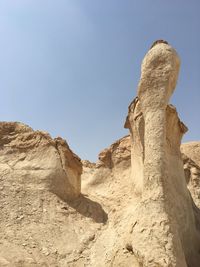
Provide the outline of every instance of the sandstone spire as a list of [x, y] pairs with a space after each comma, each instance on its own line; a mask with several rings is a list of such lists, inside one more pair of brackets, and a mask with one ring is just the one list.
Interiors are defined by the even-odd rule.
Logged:
[[137, 224], [133, 231], [134, 241], [132, 245], [135, 250], [135, 253], [142, 262], [142, 266], [175, 266], [179, 267], [190, 266], [199, 266], [199, 257], [198, 253], [199, 245], [199, 237], [196, 228], [191, 199], [186, 184], [180, 150], [181, 139], [187, 128], [179, 119], [176, 110], [172, 105], [168, 105], [169, 100], [175, 88], [179, 72], [180, 60], [175, 50], [165, 41], [156, 41], [146, 55], [142, 63], [140, 81], [138, 87], [138, 95], [129, 107], [129, 113], [124, 127], [130, 128], [132, 143], [132, 179], [136, 193], [141, 197], [141, 201], [135, 211], [135, 217], [138, 217]]

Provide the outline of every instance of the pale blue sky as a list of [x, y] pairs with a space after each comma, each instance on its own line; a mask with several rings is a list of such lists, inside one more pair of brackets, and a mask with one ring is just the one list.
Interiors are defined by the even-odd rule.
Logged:
[[48, 131], [53, 137], [60, 136], [66, 139], [73, 150], [83, 159], [96, 160], [98, 153], [117, 139], [128, 133], [123, 127], [129, 103], [135, 96], [140, 73], [140, 63], [154, 40], [165, 39], [178, 51], [182, 62], [178, 85], [171, 102], [176, 106], [181, 118], [189, 128], [189, 132], [184, 136], [184, 141], [195, 140], [200, 140], [200, 87], [200, 0], [194, 0], [55, 0], [0, 0], [0, 88], [1, 92], [0, 121], [20, 121], [29, 125], [33, 128]]

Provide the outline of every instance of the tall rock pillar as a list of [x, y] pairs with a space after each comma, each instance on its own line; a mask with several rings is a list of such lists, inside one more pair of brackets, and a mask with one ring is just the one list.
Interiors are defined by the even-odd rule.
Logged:
[[156, 41], [146, 55], [142, 63], [141, 76], [138, 88], [138, 97], [131, 103], [125, 126], [130, 129], [132, 141], [132, 177], [135, 190], [140, 199], [139, 205], [135, 210], [135, 216], [137, 222], [133, 230], [133, 251], [143, 266], [169, 266], [184, 267], [188, 266], [195, 267], [199, 266], [199, 257], [198, 253], [199, 245], [199, 237], [196, 229], [194, 216], [192, 208], [192, 201], [186, 186], [180, 150], [180, 145], [182, 136], [187, 129], [179, 119], [176, 110], [172, 105], [168, 105], [169, 100], [175, 88], [178, 76], [180, 64], [180, 60], [175, 50], [165, 41]]

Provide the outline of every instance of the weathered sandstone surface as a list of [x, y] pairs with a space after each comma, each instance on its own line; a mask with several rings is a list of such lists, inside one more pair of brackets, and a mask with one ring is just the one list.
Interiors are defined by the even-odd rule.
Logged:
[[0, 157], [1, 171], [5, 173], [3, 177], [7, 182], [31, 184], [42, 190], [44, 188], [55, 193], [61, 198], [65, 200], [75, 198], [79, 196], [81, 189], [81, 180], [82, 166], [81, 161], [70, 149], [65, 140], [61, 138], [52, 139], [48, 133], [39, 131], [34, 131], [29, 127], [20, 123], [12, 123], [0, 122], [0, 146], [1, 144]]
[[[200, 142], [190, 142], [181, 145], [182, 159], [183, 157], [185, 175], [186, 181], [192, 197], [197, 207], [200, 208], [200, 156], [199, 158], [200, 152]], [[195, 212], [199, 211], [195, 208]]]
[[[59, 245], [62, 230], [60, 229], [67, 226], [55, 227], [54, 222], [57, 221], [56, 209], [57, 201], [65, 201], [74, 199], [80, 195], [82, 166], [81, 160], [72, 152], [66, 142], [60, 138], [52, 139], [48, 133], [39, 131], [34, 131], [29, 127], [21, 123], [14, 123], [0, 122], [0, 188], [1, 192], [0, 199], [0, 208], [1, 212], [0, 221], [0, 230], [1, 235], [0, 242], [0, 266], [43, 266], [42, 263], [47, 264], [43, 253], [39, 251], [44, 249], [47, 254], [47, 247], [53, 242], [52, 235], [59, 236], [55, 244]], [[54, 266], [54, 264], [50, 264], [46, 266]]]
[[132, 244], [134, 253], [143, 266], [198, 266], [200, 261], [199, 253], [200, 243], [199, 231], [196, 226], [194, 213], [192, 207], [193, 204], [186, 183], [180, 149], [181, 140], [182, 136], [187, 130], [186, 126], [181, 122], [174, 107], [168, 104], [170, 98], [175, 88], [179, 70], [180, 62], [179, 58], [175, 50], [168, 44], [161, 42], [154, 45], [149, 51], [142, 62], [141, 77], [138, 88], [138, 96], [131, 104], [129, 108], [129, 112], [125, 126], [130, 129], [132, 144], [132, 177], [136, 193], [140, 196], [140, 200], [133, 216], [137, 218], [137, 223], [133, 230]]
[[81, 160], [71, 150], [65, 140], [58, 138], [52, 139], [48, 133], [40, 131], [35, 131], [26, 125], [14, 122], [0, 122], [0, 129], [0, 253], [0, 267], [143, 267], [200, 267], [200, 142], [192, 142], [181, 145], [181, 138], [188, 128], [180, 121], [175, 107], [169, 104], [170, 97], [175, 88], [179, 70], [180, 60], [175, 50], [163, 40], [155, 42], [143, 60], [137, 98], [133, 100], [129, 107], [125, 127], [130, 130], [130, 134], [120, 139], [100, 153], [98, 162], [92, 163], [87, 160]]

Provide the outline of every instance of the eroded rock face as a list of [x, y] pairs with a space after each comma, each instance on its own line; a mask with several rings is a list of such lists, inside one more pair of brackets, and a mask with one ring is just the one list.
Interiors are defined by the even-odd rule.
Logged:
[[[80, 245], [74, 232], [66, 216], [73, 209], [65, 202], [71, 200], [76, 199], [80, 196], [81, 182], [82, 164], [80, 160], [70, 149], [66, 142], [60, 138], [52, 139], [48, 133], [39, 131], [34, 131], [29, 127], [21, 123], [11, 122], [0, 122], [0, 208], [1, 212], [0, 221], [1, 236], [0, 249], [0, 266], [15, 267], [21, 266], [25, 267], [38, 266], [65, 266], [62, 260], [62, 254], [68, 253]], [[68, 236], [68, 240], [62, 240], [63, 232]], [[70, 248], [66, 244], [70, 238]], [[67, 211], [61, 208], [67, 206]], [[82, 220], [77, 217], [73, 220]], [[86, 232], [88, 235], [89, 229]]]
[[[182, 156], [184, 164], [184, 169], [186, 181], [192, 197], [196, 206], [200, 209], [200, 142], [190, 142], [188, 143], [182, 144], [181, 148]], [[195, 212], [196, 211], [198, 209], [194, 208]]]
[[130, 160], [130, 136], [126, 136], [118, 140], [109, 147], [100, 152], [99, 157], [99, 161], [97, 164], [100, 168], [100, 166], [104, 166], [110, 168], [116, 167], [119, 163], [126, 161], [126, 162]]
[[200, 152], [200, 141], [195, 141], [191, 142], [185, 143], [181, 146], [181, 152], [185, 154], [189, 158], [196, 164], [200, 166], [200, 156], [199, 158]]
[[5, 179], [7, 186], [12, 187], [12, 183], [29, 187], [34, 186], [39, 189], [48, 190], [56, 194], [61, 198], [65, 200], [73, 199], [79, 196], [81, 189], [81, 182], [80, 178], [82, 171], [82, 165], [80, 160], [70, 149], [65, 140], [61, 138], [52, 139], [48, 133], [39, 131], [34, 131], [29, 127], [21, 123], [9, 122], [11, 123], [4, 122], [0, 122], [0, 156], [1, 174], [3, 171], [2, 182], [3, 184]]
[[[138, 96], [129, 107], [129, 112], [125, 126], [130, 129], [132, 141], [132, 178], [136, 192], [142, 197], [134, 216], [138, 219], [133, 231], [133, 239], [132, 244], [134, 252], [143, 266], [198, 266], [200, 258], [198, 252], [200, 243], [199, 240], [199, 234], [196, 227], [194, 214], [192, 208], [192, 202], [186, 185], [180, 149], [180, 145], [182, 136], [187, 129], [179, 119], [176, 111], [174, 107], [168, 104], [171, 95], [175, 88], [179, 70], [180, 62], [179, 58], [175, 50], [169, 44], [162, 42], [157, 42], [149, 51], [145, 57], [142, 64], [141, 77], [138, 88]], [[143, 217], [140, 215], [142, 210]]]
[[[121, 162], [112, 165], [112, 169], [105, 164], [92, 164], [88, 162], [84, 163], [83, 180], [83, 191], [90, 195], [91, 193], [98, 198], [100, 203], [105, 207], [108, 212], [108, 217], [109, 227], [102, 231], [101, 238], [96, 240], [94, 247], [90, 250], [92, 254], [93, 249], [98, 247], [104, 257], [100, 257], [96, 251], [95, 255], [95, 259], [102, 262], [102, 266], [152, 266], [173, 266], [169, 259], [166, 262], [166, 250], [160, 254], [156, 254], [158, 251], [156, 247], [156, 253], [152, 252], [151, 246], [162, 244], [170, 245], [166, 239], [167, 236], [176, 238], [171, 232], [168, 215], [163, 215], [163, 205], [155, 202], [159, 201], [155, 199], [148, 201], [143, 199], [141, 193], [136, 192], [136, 186], [133, 182], [133, 177], [130, 176], [131, 162], [131, 151], [134, 147], [134, 142], [131, 149], [131, 137], [127, 136], [117, 141], [108, 148], [103, 150], [103, 154], [109, 150], [110, 158], [118, 158], [120, 151], [118, 147], [122, 143], [128, 147], [124, 150], [127, 151], [126, 156]], [[198, 167], [192, 163], [190, 158], [182, 154], [182, 161], [179, 147], [182, 134], [187, 130], [183, 123], [179, 119], [175, 108], [170, 105], [166, 108], [167, 124], [167, 134], [168, 138], [167, 143], [170, 162], [170, 168], [172, 177], [182, 183], [182, 179], [180, 175], [177, 171], [178, 166], [175, 164], [181, 164], [183, 172], [183, 162], [184, 160], [184, 168], [190, 176], [186, 180], [190, 191], [195, 203], [190, 199], [195, 222], [195, 226], [197, 230], [197, 235], [200, 228], [199, 195], [199, 190], [200, 176], [198, 176]], [[172, 198], [173, 202], [172, 207], [177, 208], [176, 205], [180, 205], [179, 210], [174, 217], [178, 222], [176, 226], [180, 225], [180, 232], [186, 230], [189, 224], [187, 216], [183, 215], [185, 207], [183, 205], [185, 200], [179, 196], [179, 202], [176, 195], [181, 193], [175, 188], [175, 194]], [[198, 151], [198, 145], [194, 152], [196, 156], [196, 160], [200, 160], [200, 154]], [[132, 153], [132, 161], [137, 160], [138, 154]], [[143, 242], [143, 246], [139, 251], [138, 246], [141, 238]], [[156, 265], [154, 258], [158, 256], [156, 260], [161, 265]], [[189, 193], [186, 188], [186, 195], [190, 197]], [[193, 147], [191, 142], [191, 149], [190, 153], [192, 153]], [[99, 266], [93, 262], [91, 266]], [[198, 265], [198, 261], [190, 266]], [[198, 253], [193, 259], [198, 259]], [[106, 237], [112, 236], [108, 241]], [[185, 255], [183, 255], [183, 263], [185, 260]], [[162, 212], [161, 218], [158, 212]], [[173, 187], [177, 186], [175, 181]], [[115, 146], [115, 150], [110, 149]], [[167, 235], [162, 232], [167, 231]], [[186, 146], [183, 144], [182, 149]], [[103, 242], [105, 237], [106, 243]], [[115, 153], [119, 153], [118, 157]], [[190, 142], [187, 146], [190, 147]], [[148, 242], [152, 243], [149, 246]], [[155, 237], [155, 230], [157, 232]]]

